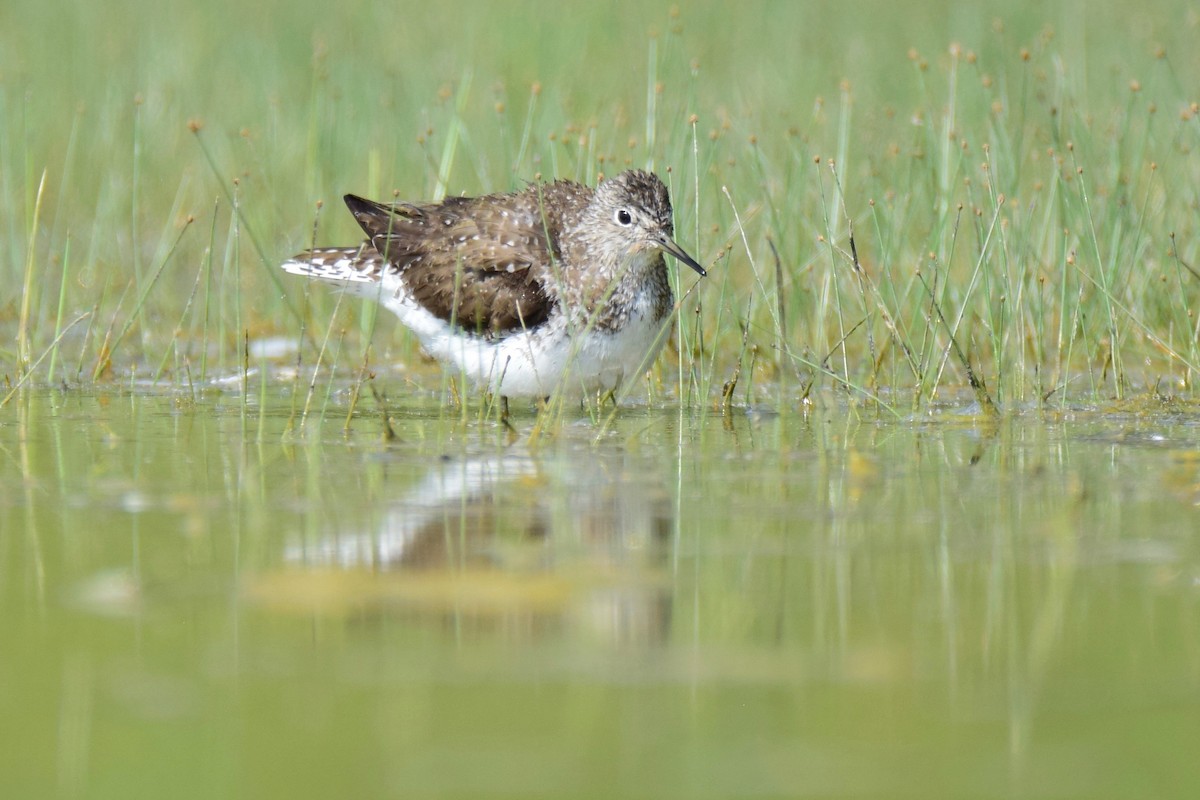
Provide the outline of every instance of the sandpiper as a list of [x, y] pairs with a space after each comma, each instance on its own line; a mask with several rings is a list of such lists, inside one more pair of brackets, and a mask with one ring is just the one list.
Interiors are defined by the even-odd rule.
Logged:
[[589, 393], [613, 391], [626, 379], [646, 371], [662, 345], [674, 302], [662, 253], [669, 253], [704, 277], [706, 270], [673, 240], [672, 209], [665, 184], [651, 172], [631, 169], [591, 187], [567, 180], [530, 184], [523, 191], [474, 197], [448, 197], [439, 203], [378, 203], [350, 194], [343, 198], [368, 237], [359, 247], [317, 248], [297, 255], [282, 264], [285, 271], [344, 285], [344, 289], [379, 302], [414, 332], [427, 352], [474, 383], [502, 397], [546, 397], [556, 392]]

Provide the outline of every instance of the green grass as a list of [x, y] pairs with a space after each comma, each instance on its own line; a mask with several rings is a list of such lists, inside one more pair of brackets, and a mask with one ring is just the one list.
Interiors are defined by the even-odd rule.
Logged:
[[360, 234], [338, 199], [344, 192], [412, 198], [510, 189], [537, 175], [591, 181], [629, 166], [654, 168], [673, 190], [679, 241], [712, 269], [681, 304], [676, 340], [641, 391], [653, 402], [708, 408], [753, 402], [786, 407], [831, 390], [900, 413], [970, 396], [1003, 409], [1122, 400], [1147, 394], [1193, 397], [1200, 326], [1200, 155], [1198, 12], [1185, 1], [1158, 0], [1135, 12], [1115, 2], [1004, 5], [965, 2], [814, 4], [688, 4], [680, 14], [661, 4], [471, 5], [451, 11], [435, 4], [211, 3], [162, 5], [127, 1], [60, 9], [18, 0], [0, 12], [0, 282], [0, 376], [7, 396], [20, 385], [147, 381], [190, 391], [247, 370], [246, 343], [277, 335], [299, 340], [298, 405], [312, 414], [330, 403], [330, 375], [349, 382], [373, 370], [393, 387], [449, 391], [441, 372], [422, 366], [414, 342], [386, 315], [283, 276], [275, 264], [308, 245], [354, 243]]

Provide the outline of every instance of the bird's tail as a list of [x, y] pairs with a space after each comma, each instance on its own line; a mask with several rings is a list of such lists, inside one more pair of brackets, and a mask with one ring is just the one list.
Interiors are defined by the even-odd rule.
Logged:
[[307, 251], [294, 256], [281, 264], [282, 269], [290, 273], [331, 282], [359, 282], [372, 283], [379, 280], [385, 264], [383, 256], [369, 244], [351, 248], [320, 248]]

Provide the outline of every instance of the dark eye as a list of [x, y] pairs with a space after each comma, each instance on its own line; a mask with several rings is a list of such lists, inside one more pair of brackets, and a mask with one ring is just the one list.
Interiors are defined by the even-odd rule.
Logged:
[[616, 210], [615, 219], [621, 226], [628, 226], [632, 224], [632, 217], [629, 211], [623, 208]]

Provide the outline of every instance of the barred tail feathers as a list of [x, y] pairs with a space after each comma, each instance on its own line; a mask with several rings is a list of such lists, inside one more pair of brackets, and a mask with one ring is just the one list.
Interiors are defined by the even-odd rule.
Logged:
[[373, 283], [379, 280], [385, 260], [376, 250], [368, 245], [358, 247], [348, 248], [318, 248], [295, 255], [281, 264], [281, 268], [289, 273], [336, 283], [358, 282]]

